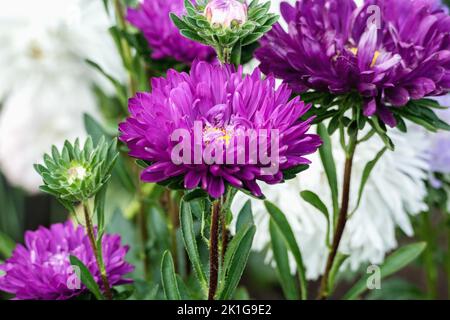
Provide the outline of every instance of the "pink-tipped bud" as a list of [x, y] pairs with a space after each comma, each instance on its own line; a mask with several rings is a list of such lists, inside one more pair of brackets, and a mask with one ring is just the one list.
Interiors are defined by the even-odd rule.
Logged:
[[239, 26], [243, 24], [247, 21], [247, 5], [241, 1], [235, 0], [211, 0], [208, 4], [205, 9], [204, 14], [208, 21], [214, 26], [219, 26], [223, 28], [230, 28], [233, 26]]

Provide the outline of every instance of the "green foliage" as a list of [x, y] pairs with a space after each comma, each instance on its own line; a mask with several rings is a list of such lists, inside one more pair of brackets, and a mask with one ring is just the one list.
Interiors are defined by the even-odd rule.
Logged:
[[273, 251], [274, 257], [276, 264], [277, 272], [285, 297], [290, 300], [299, 300], [299, 294], [298, 289], [294, 280], [291, 274], [288, 251], [289, 249], [285, 242], [284, 237], [280, 230], [274, 222], [274, 221], [270, 219], [269, 228], [271, 239], [271, 246]]
[[96, 298], [98, 300], [104, 300], [104, 298], [102, 294], [98, 285], [91, 274], [88, 269], [81, 260], [74, 256], [70, 256], [70, 262], [74, 268], [78, 268], [79, 271], [80, 269], [80, 280], [87, 288]]
[[274, 226], [279, 230], [278, 234], [282, 235], [286, 245], [294, 257], [295, 261], [296, 261], [300, 284], [300, 295], [302, 299], [307, 299], [307, 288], [306, 273], [300, 249], [299, 248], [293, 232], [287, 219], [283, 212], [271, 202], [265, 201], [265, 206], [271, 217], [271, 221]]
[[450, 131], [450, 125], [445, 122], [438, 117], [432, 109], [434, 108], [437, 109], [441, 108], [439, 104], [435, 101], [430, 99], [422, 99], [418, 100], [411, 100], [406, 106], [399, 108], [392, 108], [392, 110], [396, 116], [396, 118], [404, 118], [413, 122], [419, 125], [432, 132], [436, 132], [439, 130], [445, 130]]
[[[223, 300], [228, 300], [232, 299], [245, 269], [252, 245], [254, 236], [257, 231], [252, 219], [251, 220], [246, 217], [238, 217], [238, 221], [242, 221], [236, 234], [229, 244], [228, 248], [226, 252], [224, 261], [220, 276], [219, 287], [217, 294], [218, 299]], [[240, 215], [248, 215], [248, 210], [242, 210]]]
[[162, 281], [165, 294], [167, 300], [181, 300], [181, 296], [179, 290], [177, 276], [175, 273], [174, 264], [172, 256], [170, 252], [166, 251], [163, 256], [161, 265]]
[[[382, 279], [391, 275], [397, 272], [405, 267], [415, 260], [424, 251], [426, 247], [426, 243], [422, 242], [407, 245], [398, 249], [386, 258], [385, 262], [380, 266], [380, 271]], [[345, 299], [350, 300], [357, 299], [361, 295], [367, 290], [367, 281], [371, 274], [366, 274], [348, 291], [344, 298]]]
[[206, 277], [206, 273], [200, 260], [200, 256], [198, 250], [196, 240], [196, 236], [194, 232], [194, 228], [191, 205], [188, 201], [182, 200], [181, 204], [180, 215], [180, 221], [184, 244], [190, 260], [193, 266], [196, 275], [206, 295], [208, 283]]

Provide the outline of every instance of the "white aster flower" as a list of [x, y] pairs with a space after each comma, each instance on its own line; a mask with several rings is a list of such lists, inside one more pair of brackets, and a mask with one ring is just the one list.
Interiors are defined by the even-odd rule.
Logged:
[[101, 0], [24, 0], [15, 2], [0, 0], [0, 39], [2, 46], [0, 53], [0, 145], [0, 169], [13, 185], [21, 187], [31, 193], [37, 192], [41, 181], [33, 166], [53, 144], [61, 146], [64, 140], [85, 136], [83, 124], [83, 112], [97, 116], [96, 99], [91, 87], [96, 83], [109, 93], [112, 88], [98, 73], [84, 62], [88, 58], [100, 64], [107, 72], [120, 79], [123, 71], [119, 57], [108, 31], [111, 23]]
[[[409, 217], [427, 208], [423, 200], [426, 195], [425, 182], [429, 166], [427, 157], [428, 141], [422, 130], [411, 130], [406, 134], [391, 130], [390, 134], [396, 146], [396, 152], [387, 151], [374, 168], [366, 186], [359, 209], [349, 218], [339, 251], [350, 255], [346, 265], [354, 270], [364, 263], [368, 262], [378, 264], [382, 262], [387, 253], [397, 247], [396, 232], [397, 226], [408, 236], [414, 235]], [[261, 186], [268, 200], [276, 204], [285, 214], [295, 234], [301, 250], [309, 279], [317, 279], [324, 270], [328, 253], [325, 240], [326, 234], [326, 220], [322, 213], [301, 199], [300, 192], [306, 190], [314, 191], [325, 203], [332, 213], [331, 197], [328, 184], [318, 153], [310, 157], [312, 164], [310, 168], [295, 179], [284, 184], [273, 186]], [[351, 204], [350, 209], [355, 208], [363, 169], [384, 146], [380, 139], [376, 136], [358, 146], [355, 156], [351, 188]], [[268, 228], [269, 216], [262, 201], [251, 199], [257, 231], [253, 249], [259, 251], [270, 247], [270, 237]], [[333, 146], [340, 187], [342, 184], [342, 175], [345, 159], [336, 136]], [[249, 198], [242, 194], [238, 194], [232, 208], [235, 215]], [[272, 261], [272, 254], [269, 249], [268, 260]]]

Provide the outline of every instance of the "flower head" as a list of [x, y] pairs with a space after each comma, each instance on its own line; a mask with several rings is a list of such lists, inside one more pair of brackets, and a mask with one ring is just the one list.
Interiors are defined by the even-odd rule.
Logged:
[[230, 28], [233, 26], [239, 26], [243, 24], [247, 21], [247, 5], [241, 1], [235, 0], [211, 0], [207, 5], [204, 11], [204, 14], [209, 22], [214, 26], [219, 27], [226, 28]]
[[[25, 244], [17, 246], [12, 255], [4, 264], [0, 264], [0, 290], [14, 294], [16, 299], [39, 300], [61, 300], [73, 298], [87, 291], [83, 284], [77, 282], [77, 275], [69, 260], [69, 256], [75, 256], [84, 263], [98, 284], [102, 285], [101, 276], [87, 235], [81, 226], [76, 227], [69, 221], [63, 224], [54, 224], [49, 229], [41, 227], [36, 231], [30, 231], [25, 234]], [[122, 246], [120, 236], [105, 234], [102, 239], [103, 257], [108, 279], [111, 285], [118, 285], [132, 282], [123, 276], [133, 271], [134, 267], [124, 260], [129, 246]]]
[[132, 8], [128, 8], [127, 18], [130, 23], [142, 31], [152, 50], [152, 58], [159, 59], [171, 57], [181, 62], [189, 64], [197, 58], [203, 60], [212, 60], [215, 56], [214, 50], [206, 46], [184, 37], [170, 19], [169, 13], [181, 14], [185, 13], [184, 4], [184, 0], [144, 0], [136, 9]]
[[[131, 115], [120, 127], [120, 139], [128, 145], [131, 156], [144, 160], [150, 164], [141, 175], [142, 180], [148, 182], [164, 182], [173, 177], [181, 179], [185, 188], [190, 189], [201, 187], [214, 197], [219, 197], [224, 193], [226, 184], [251, 191], [256, 196], [262, 195], [255, 180], [261, 180], [272, 184], [282, 182], [285, 177], [290, 176], [309, 163], [305, 155], [315, 152], [322, 142], [317, 135], [307, 134], [312, 119], [303, 122], [298, 119], [309, 109], [298, 97], [289, 101], [291, 92], [285, 84], [276, 89], [273, 76], [263, 80], [258, 69], [252, 74], [244, 76], [240, 67], [237, 71], [230, 65], [214, 65], [203, 62], [195, 61], [189, 74], [169, 70], [166, 78], [157, 78], [152, 81], [153, 93], [139, 93], [128, 103]], [[179, 149], [181, 141], [186, 148]], [[178, 155], [182, 155], [182, 159], [178, 159]], [[266, 169], [272, 171], [268, 175]]]
[[118, 154], [116, 150], [116, 140], [108, 144], [103, 137], [99, 142], [98, 145], [94, 147], [92, 139], [89, 137], [86, 141], [84, 146], [81, 150], [78, 139], [73, 145], [66, 141], [61, 152], [55, 147], [52, 148], [52, 155], [44, 154], [44, 165], [35, 165], [35, 168], [43, 178], [44, 184], [41, 188], [42, 191], [52, 194], [66, 204], [84, 201], [94, 196], [110, 178], [110, 173], [113, 167]]
[[287, 82], [296, 92], [303, 92], [309, 89], [341, 94], [357, 91], [363, 98], [363, 111], [366, 116], [378, 115], [381, 120], [392, 127], [397, 123], [392, 111], [407, 104], [411, 99], [416, 100], [427, 96], [440, 95], [450, 90], [450, 43], [449, 39], [450, 25], [450, 17], [432, 1], [412, 0], [366, 0], [362, 7], [357, 7], [353, 0], [300, 0], [293, 6], [286, 3], [281, 3], [281, 12], [288, 25], [288, 31], [277, 25], [268, 33], [256, 55], [261, 62], [261, 70], [266, 73], [273, 73]]

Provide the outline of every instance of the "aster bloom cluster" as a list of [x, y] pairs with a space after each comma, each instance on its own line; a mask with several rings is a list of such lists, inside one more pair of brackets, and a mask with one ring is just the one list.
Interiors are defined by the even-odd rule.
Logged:
[[[298, 120], [310, 108], [297, 98], [289, 101], [291, 92], [284, 84], [275, 90], [275, 78], [262, 79], [258, 69], [251, 75], [243, 76], [241, 67], [236, 70], [230, 66], [213, 65], [203, 62], [195, 61], [189, 74], [170, 70], [166, 78], [152, 79], [152, 93], [138, 93], [130, 102], [131, 117], [120, 125], [120, 139], [128, 145], [131, 156], [151, 163], [140, 176], [142, 180], [148, 182], [162, 182], [175, 177], [184, 178], [184, 187], [191, 189], [201, 187], [213, 197], [218, 198], [224, 194], [226, 185], [248, 190], [256, 196], [263, 196], [256, 182], [260, 180], [272, 184], [282, 182], [284, 178], [283, 172], [310, 163], [304, 156], [316, 151], [321, 142], [317, 135], [307, 134], [312, 118], [302, 122]], [[277, 170], [268, 176], [260, 171], [269, 163], [263, 163], [258, 159], [252, 163], [249, 153], [250, 138], [244, 139], [244, 145], [238, 145], [240, 139], [249, 129], [256, 130], [257, 135], [261, 130], [265, 130], [267, 139], [271, 139], [270, 130], [278, 130], [280, 139], [278, 147], [279, 157], [273, 165], [277, 165]], [[173, 138], [173, 134], [176, 129], [186, 129], [192, 137], [186, 144], [194, 146], [196, 122], [200, 127], [200, 144], [201, 154], [200, 163], [174, 163], [172, 153], [179, 141]], [[224, 151], [218, 160], [208, 164], [203, 157], [208, 147], [218, 143]], [[244, 163], [239, 163], [236, 158], [244, 151]], [[233, 163], [225, 162], [226, 158], [230, 159], [229, 152]]]
[[[87, 292], [86, 286], [80, 283], [75, 269], [69, 261], [69, 256], [74, 256], [81, 260], [88, 269], [99, 286], [102, 285], [100, 273], [95, 261], [95, 256], [90, 246], [88, 237], [84, 230], [81, 226], [74, 226], [72, 222], [53, 224], [49, 229], [42, 227], [35, 231], [28, 231], [25, 235], [25, 245], [18, 245], [9, 259], [4, 263], [0, 265], [0, 272], [5, 273], [0, 278], [0, 290], [13, 294], [15, 299], [38, 300], [64, 300], [74, 298]], [[121, 245], [121, 238], [117, 235], [105, 235], [102, 240], [102, 246], [107, 275], [111, 285], [120, 285], [132, 282], [124, 276], [133, 271], [133, 266], [126, 262], [125, 257], [128, 251], [128, 246]]]
[[[353, 0], [321, 0], [317, 1], [300, 0], [293, 7], [287, 3], [281, 3], [281, 12], [288, 25], [287, 32], [279, 24], [263, 39], [261, 48], [257, 51], [256, 56], [261, 62], [261, 70], [266, 73], [272, 73], [284, 80], [297, 92], [303, 92], [309, 89], [336, 94], [345, 94], [355, 90], [363, 97], [363, 112], [365, 116], [377, 115], [382, 121], [390, 126], [396, 126], [398, 119], [397, 112], [411, 100], [421, 99], [426, 96], [441, 95], [450, 90], [449, 49], [450, 18], [444, 10], [428, 1], [367, 0], [362, 7], [357, 7]], [[410, 118], [422, 116], [419, 109], [418, 113], [402, 115]]]
[[[360, 269], [369, 263], [381, 264], [375, 282], [415, 261], [424, 264], [430, 293], [437, 285], [434, 247], [441, 235], [435, 234], [427, 214], [414, 224], [411, 219], [436, 204], [441, 211], [450, 197], [443, 196], [449, 185], [443, 177], [449, 170], [446, 149], [447, 136], [436, 131], [450, 128], [445, 122], [447, 113], [434, 98], [450, 92], [450, 16], [433, 0], [250, 0], [112, 0], [113, 7], [106, 1], [96, 0], [116, 22], [109, 30], [126, 74], [117, 76], [104, 66], [102, 58], [87, 56], [86, 64], [100, 72], [114, 86], [114, 92], [93, 87], [107, 126], [84, 114], [84, 126], [89, 137], [81, 146], [82, 137], [52, 148], [34, 168], [44, 180], [40, 190], [52, 195], [65, 206], [70, 221], [25, 233], [24, 245], [16, 245], [3, 234], [3, 211], [17, 211], [16, 199], [6, 200], [8, 208], [0, 212], [0, 289], [18, 299], [108, 299], [229, 300], [242, 297], [241, 278], [255, 270], [247, 263], [252, 249], [264, 254], [278, 277], [277, 295], [281, 290], [287, 299], [325, 299], [343, 292], [337, 289], [343, 270], [352, 269], [351, 278], [361, 277], [345, 295], [346, 300], [361, 298], [369, 287], [370, 270]], [[57, 69], [42, 45], [31, 44], [28, 52], [41, 68]], [[433, 245], [417, 242], [398, 248], [399, 228], [407, 236], [413, 236], [416, 225], [421, 228], [419, 236]], [[119, 230], [122, 238], [130, 241], [133, 266], [124, 259], [129, 249], [112, 230]], [[41, 92], [36, 88], [48, 88], [50, 82], [42, 81], [32, 90], [24, 90], [24, 97]], [[317, 292], [311, 292], [307, 281], [321, 277]], [[66, 103], [43, 92], [38, 102], [54, 101]], [[65, 74], [79, 70], [77, 63], [60, 69]], [[0, 97], [18, 104], [22, 99], [12, 99], [0, 88]], [[254, 56], [261, 61], [261, 68], [246, 63]], [[55, 81], [69, 93], [73, 87]], [[428, 186], [437, 180], [443, 184], [433, 189]], [[7, 194], [1, 184], [0, 200]], [[61, 52], [78, 54], [61, 46]], [[9, 61], [1, 51], [0, 62]], [[189, 315], [187, 303], [181, 313]], [[0, 144], [0, 156], [7, 142]], [[424, 260], [415, 260], [425, 251]], [[280, 13], [284, 19], [277, 25]]]
[[180, 34], [179, 30], [173, 23], [170, 18], [169, 14], [172, 13], [179, 15], [186, 13], [183, 0], [145, 0], [136, 8], [128, 8], [127, 19], [130, 23], [141, 31], [144, 35], [152, 51], [152, 59], [173, 58], [178, 61], [191, 64], [194, 59], [206, 60], [211, 60], [215, 57], [214, 50], [209, 47], [186, 38]]

